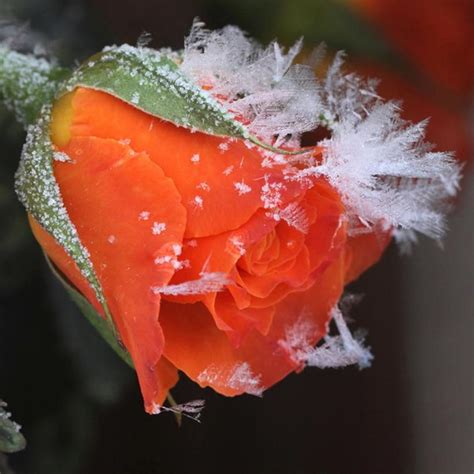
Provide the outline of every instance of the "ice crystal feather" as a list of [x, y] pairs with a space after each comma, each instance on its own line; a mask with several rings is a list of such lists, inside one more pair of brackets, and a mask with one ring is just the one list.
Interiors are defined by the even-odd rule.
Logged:
[[332, 335], [327, 334], [324, 338], [322, 343], [314, 347], [309, 343], [314, 337], [315, 327], [304, 314], [298, 319], [294, 325], [287, 328], [285, 338], [279, 341], [280, 346], [285, 349], [296, 362], [319, 368], [337, 368], [352, 365], [358, 365], [361, 369], [370, 366], [373, 357], [369, 349], [363, 346], [363, 338], [359, 335], [353, 336], [350, 332], [348, 328], [343, 315], [339, 307], [334, 307], [330, 315], [335, 324], [338, 334]]
[[281, 138], [290, 135], [297, 137], [303, 132], [313, 128], [320, 122], [316, 113], [320, 106], [318, 87], [313, 71], [309, 66], [291, 63], [300, 51], [303, 42], [299, 41], [285, 54], [278, 42], [273, 42], [265, 49], [250, 39], [237, 27], [229, 26], [217, 31], [206, 31], [201, 23], [194, 23], [191, 33], [186, 39], [181, 70], [187, 75], [203, 86], [210, 87], [214, 96], [220, 97], [226, 107], [236, 115], [242, 117], [250, 132], [268, 141], [276, 136]]
[[[217, 31], [207, 31], [200, 22], [195, 22], [187, 39], [180, 68], [185, 74], [202, 86], [209, 88], [228, 110], [246, 123], [250, 132], [277, 146], [283, 143], [298, 147], [301, 134], [323, 124], [331, 130], [331, 137], [318, 143], [324, 149], [322, 163], [306, 156], [298, 158], [300, 170], [293, 179], [304, 179], [311, 176], [324, 176], [340, 193], [345, 204], [351, 233], [366, 232], [380, 226], [397, 230], [397, 238], [414, 231], [439, 239], [445, 230], [445, 215], [449, 199], [457, 193], [461, 171], [450, 153], [433, 152], [423, 141], [427, 123], [410, 124], [401, 118], [398, 103], [384, 102], [376, 92], [377, 81], [364, 79], [353, 73], [347, 74], [343, 71], [344, 53], [337, 53], [323, 81], [319, 84], [310, 65], [292, 64], [301, 48], [301, 40], [286, 52], [274, 41], [266, 49], [250, 39], [237, 27], [229, 26]], [[322, 47], [314, 56], [320, 61]]]
[[303, 175], [325, 176], [332, 185], [339, 190], [353, 224], [352, 230], [359, 228], [357, 220], [370, 231], [377, 223], [383, 223], [386, 227], [417, 231], [430, 237], [439, 238], [444, 233], [446, 204], [457, 192], [460, 176], [459, 168], [451, 154], [431, 151], [423, 142], [426, 123], [410, 124], [401, 119], [398, 107], [394, 104], [376, 102], [368, 111], [366, 117], [359, 118], [354, 114], [347, 115], [333, 126], [333, 136], [320, 144], [325, 148], [322, 162], [303, 171]]

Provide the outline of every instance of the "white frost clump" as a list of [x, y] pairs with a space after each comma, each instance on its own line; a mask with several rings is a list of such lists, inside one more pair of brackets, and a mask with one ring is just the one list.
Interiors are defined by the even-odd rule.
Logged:
[[228, 110], [244, 119], [250, 132], [272, 141], [276, 135], [282, 140], [288, 135], [298, 135], [303, 132], [314, 128], [319, 120], [316, 112], [321, 108], [317, 82], [311, 67], [299, 64], [292, 65], [294, 59], [301, 50], [302, 42], [298, 41], [286, 54], [277, 42], [273, 42], [265, 49], [249, 38], [237, 27], [229, 26], [217, 31], [204, 30], [202, 23], [195, 22], [188, 37], [186, 38], [181, 71], [201, 85], [212, 88], [212, 94], [221, 99]]
[[321, 142], [324, 149], [322, 162], [301, 171], [300, 176], [324, 176], [340, 192], [354, 231], [364, 227], [369, 231], [380, 222], [387, 228], [419, 232], [433, 238], [441, 238], [445, 229], [446, 202], [457, 193], [460, 177], [460, 168], [450, 153], [432, 152], [423, 141], [426, 123], [409, 124], [401, 119], [397, 106], [389, 102], [373, 104], [366, 115], [359, 118], [356, 113], [346, 115], [333, 125], [333, 136]]
[[324, 176], [340, 193], [347, 210], [347, 216], [351, 225], [348, 231], [355, 233], [370, 231], [380, 224], [387, 229], [391, 228], [397, 232], [398, 241], [412, 240], [415, 231], [433, 238], [441, 238], [445, 229], [445, 215], [448, 201], [458, 192], [460, 177], [460, 167], [450, 153], [433, 152], [430, 145], [423, 142], [427, 121], [412, 124], [400, 118], [400, 109], [396, 103], [383, 101], [376, 93], [376, 81], [365, 81], [355, 74], [345, 74], [342, 70], [343, 54], [339, 53], [329, 69], [322, 89], [323, 115], [332, 133], [331, 138], [323, 140], [318, 144], [324, 148], [322, 162], [308, 167], [300, 173], [300, 177], [309, 175]]
[[334, 336], [326, 335], [322, 344], [316, 347], [312, 347], [310, 341], [315, 332], [315, 327], [310, 321], [302, 316], [295, 324], [286, 330], [285, 338], [279, 342], [280, 346], [287, 350], [296, 362], [302, 362], [309, 366], [314, 366], [320, 368], [337, 368], [357, 364], [361, 369], [370, 366], [373, 357], [369, 349], [364, 347], [362, 338], [352, 336], [347, 326], [343, 316], [339, 308], [335, 307], [331, 312], [331, 317], [337, 328], [339, 334]]

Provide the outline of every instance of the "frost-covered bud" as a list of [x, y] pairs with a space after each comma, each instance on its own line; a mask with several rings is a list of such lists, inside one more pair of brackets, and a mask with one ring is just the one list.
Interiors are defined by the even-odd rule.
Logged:
[[[342, 75], [338, 57], [324, 84], [319, 84], [309, 66], [292, 64], [301, 44], [285, 52], [275, 43], [264, 49], [249, 40], [235, 27], [209, 33], [196, 23], [181, 54], [126, 45], [108, 48], [88, 60], [57, 87], [55, 101], [45, 104], [36, 124], [30, 126], [17, 178], [18, 195], [29, 213], [33, 231], [57, 273], [86, 314], [121, 355], [135, 365], [147, 412], [156, 414], [181, 371], [201, 385], [230, 396], [246, 393], [259, 395], [288, 374], [310, 364], [327, 367], [351, 363], [367, 366], [372, 356], [350, 334], [337, 307], [345, 285], [378, 260], [395, 231], [419, 231], [438, 237], [443, 226], [440, 204], [457, 189], [458, 170], [449, 155], [429, 153], [420, 144], [423, 126], [406, 126], [393, 106], [381, 103], [374, 92], [353, 76]], [[330, 127], [329, 137], [309, 147], [301, 147], [301, 135], [323, 125]], [[327, 336], [330, 319], [334, 320], [341, 336]], [[323, 346], [314, 347], [326, 335]]]
[[21, 426], [14, 422], [11, 418], [11, 414], [6, 409], [7, 405], [4, 401], [0, 400], [0, 453], [12, 453], [23, 450], [26, 445], [26, 441], [21, 432]]

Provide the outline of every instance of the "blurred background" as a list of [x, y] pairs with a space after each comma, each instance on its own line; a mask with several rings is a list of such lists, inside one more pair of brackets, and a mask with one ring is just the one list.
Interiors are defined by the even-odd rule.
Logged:
[[380, 94], [403, 99], [406, 119], [416, 120], [431, 117], [427, 138], [443, 149], [454, 150], [465, 166], [462, 192], [450, 221], [450, 231], [441, 248], [423, 240], [410, 257], [401, 257], [393, 245], [380, 262], [349, 289], [365, 297], [352, 313], [358, 327], [366, 328], [375, 359], [371, 369], [309, 370], [291, 376], [259, 398], [245, 396], [228, 400], [183, 379], [173, 393], [179, 403], [202, 397], [207, 401], [201, 424], [185, 419], [180, 429], [172, 415], [146, 416], [134, 375], [102, 342], [51, 276], [27, 226], [25, 215], [13, 192], [13, 178], [25, 134], [10, 115], [0, 107], [0, 398], [7, 401], [16, 421], [22, 424], [28, 443], [27, 449], [0, 461], [1, 474], [179, 474], [198, 473], [301, 474], [347, 474], [421, 473], [466, 474], [474, 472], [473, 447], [473, 201], [472, 173], [474, 97], [474, 1], [463, 0], [173, 0], [0, 0], [0, 18], [15, 18], [28, 24], [42, 43], [69, 66], [111, 43], [135, 42], [143, 30], [153, 34], [153, 46], [180, 48], [194, 17], [199, 16], [211, 29], [234, 23], [264, 43], [276, 38], [288, 47], [303, 35], [308, 51], [323, 40], [331, 53], [343, 48], [349, 55], [348, 66], [365, 75], [381, 78]]

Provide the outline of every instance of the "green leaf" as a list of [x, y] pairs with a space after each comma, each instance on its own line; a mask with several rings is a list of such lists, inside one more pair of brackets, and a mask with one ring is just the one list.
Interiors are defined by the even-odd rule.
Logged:
[[22, 54], [12, 50], [5, 45], [0, 44], [0, 98], [10, 110], [14, 112], [18, 121], [26, 126], [34, 122], [38, 116], [43, 105], [51, 103], [59, 86], [70, 74], [69, 70], [59, 67], [43, 58], [39, 58], [33, 55]]
[[26, 447], [26, 441], [20, 431], [20, 426], [12, 420], [10, 418], [10, 414], [5, 409], [6, 403], [0, 400], [0, 452], [7, 453], [13, 453], [22, 450]]
[[48, 233], [52, 235], [74, 261], [93, 289], [107, 316], [110, 326], [114, 328], [113, 322], [105, 300], [101, 286], [95, 272], [87, 250], [82, 244], [76, 229], [69, 217], [53, 172], [53, 146], [50, 138], [49, 129], [51, 118], [51, 106], [44, 106], [37, 123], [28, 127], [26, 142], [23, 149], [20, 164], [16, 174], [15, 189], [20, 200], [28, 211]]
[[127, 45], [109, 48], [91, 58], [75, 71], [59, 92], [59, 96], [73, 90], [77, 87], [84, 87], [102, 91], [114, 96], [147, 113], [183, 127], [213, 135], [246, 139], [261, 147], [282, 154], [295, 154], [284, 150], [277, 149], [261, 142], [254, 136], [239, 122], [215, 99], [206, 91], [196, 85], [181, 72], [175, 59], [159, 51], [147, 48], [138, 48]]
[[129, 354], [122, 344], [117, 339], [109, 323], [99, 315], [95, 309], [81, 293], [66, 280], [62, 274], [57, 269], [47, 256], [45, 255], [46, 260], [53, 273], [65, 288], [74, 302], [75, 302], [83, 314], [109, 345], [132, 369], [134, 366], [132, 360]]

